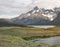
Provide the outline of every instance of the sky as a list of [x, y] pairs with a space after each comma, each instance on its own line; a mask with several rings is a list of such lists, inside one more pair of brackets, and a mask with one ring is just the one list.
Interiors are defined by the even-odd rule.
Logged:
[[0, 18], [13, 18], [18, 16], [23, 13], [25, 13], [31, 10], [31, 8], [32, 10], [34, 6], [38, 6], [40, 8], [50, 8], [48, 9], [52, 8], [51, 9], [55, 7], [60, 7], [60, 1], [58, 0], [0, 0]]

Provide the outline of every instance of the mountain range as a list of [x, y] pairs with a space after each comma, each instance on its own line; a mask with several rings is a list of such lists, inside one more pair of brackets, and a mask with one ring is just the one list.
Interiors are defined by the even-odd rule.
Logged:
[[24, 13], [19, 16], [12, 19], [11, 19], [14, 23], [18, 24], [29, 25], [60, 25], [60, 21], [59, 23], [60, 19], [60, 12], [55, 10], [50, 9], [38, 8], [37, 6], [33, 8], [33, 9], [26, 13]]
[[17, 26], [22, 25], [60, 25], [60, 10], [59, 12], [60, 8], [54, 8], [53, 10], [51, 9], [38, 8], [36, 5], [35, 7], [26, 13], [24, 13], [20, 15], [19, 16], [8, 20], [6, 19], [0, 19], [0, 24], [1, 26], [4, 25], [2, 26], [7, 25], [19, 25]]

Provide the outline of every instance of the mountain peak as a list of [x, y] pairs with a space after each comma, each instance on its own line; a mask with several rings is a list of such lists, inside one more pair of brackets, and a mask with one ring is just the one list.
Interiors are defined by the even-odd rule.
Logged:
[[36, 5], [34, 8], [34, 10], [38, 10], [39, 9]]
[[39, 9], [36, 5], [33, 9], [26, 13], [30, 13], [30, 14], [35, 12], [39, 12]]

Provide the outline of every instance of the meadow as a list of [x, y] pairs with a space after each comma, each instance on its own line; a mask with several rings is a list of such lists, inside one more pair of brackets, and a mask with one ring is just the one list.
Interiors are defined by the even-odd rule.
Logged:
[[44, 38], [49, 37], [60, 36], [60, 27], [49, 28], [49, 29], [36, 28], [22, 27], [0, 27], [0, 47], [60, 47], [60, 45], [54, 45], [54, 46], [46, 44], [41, 43], [39, 44], [38, 44], [28, 41], [36, 38]]

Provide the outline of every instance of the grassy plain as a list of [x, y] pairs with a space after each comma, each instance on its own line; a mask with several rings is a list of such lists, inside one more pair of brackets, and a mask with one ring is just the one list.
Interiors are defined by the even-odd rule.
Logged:
[[60, 45], [56, 45], [52, 46], [46, 44], [40, 43], [42, 44], [36, 44], [32, 42], [29, 42], [29, 40], [37, 38], [43, 38], [47, 37], [60, 36], [60, 27], [51, 28], [47, 29], [34, 28], [22, 27], [0, 27], [0, 47], [60, 47]]

